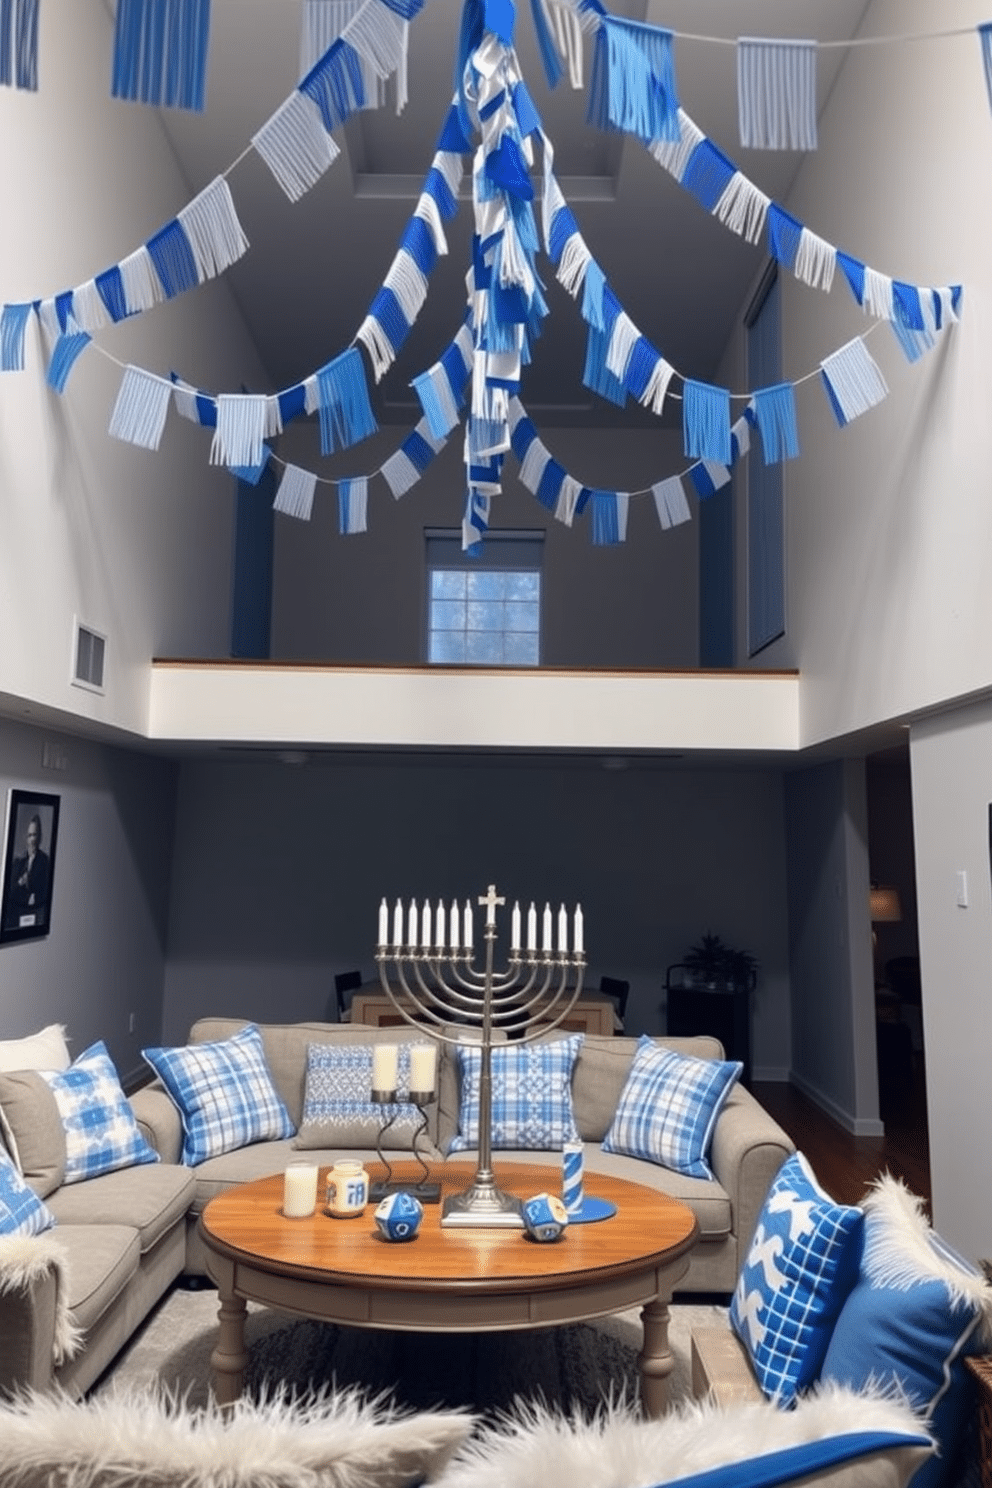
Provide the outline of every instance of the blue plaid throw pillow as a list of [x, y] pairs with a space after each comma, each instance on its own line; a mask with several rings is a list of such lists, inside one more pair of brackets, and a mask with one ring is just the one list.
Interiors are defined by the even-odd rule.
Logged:
[[264, 1054], [261, 1033], [257, 1026], [251, 1023], [226, 1040], [171, 1048], [149, 1048], [142, 1051], [143, 1057], [159, 1075], [179, 1109], [184, 1133], [182, 1163], [191, 1166], [258, 1141], [283, 1139], [294, 1135], [296, 1128], [275, 1088]]
[[54, 1215], [26, 1182], [7, 1153], [0, 1147], [0, 1235], [36, 1235], [55, 1224]]
[[836, 1319], [857, 1277], [862, 1244], [864, 1216], [860, 1208], [837, 1204], [821, 1189], [805, 1157], [798, 1152], [785, 1161], [768, 1192], [731, 1304], [730, 1321], [750, 1355], [756, 1377], [765, 1394], [780, 1404], [787, 1404], [818, 1376]]
[[743, 1069], [741, 1062], [709, 1060], [686, 1056], [665, 1048], [645, 1034], [640, 1040], [610, 1128], [603, 1141], [602, 1150], [649, 1160], [686, 1176], [709, 1179], [713, 1177], [707, 1158], [713, 1132], [721, 1108]]
[[[492, 1049], [492, 1148], [507, 1150], [558, 1150], [566, 1142], [579, 1141], [571, 1099], [571, 1074], [584, 1037], [580, 1033], [567, 1038], [541, 1043], [505, 1045]], [[475, 1150], [479, 1141], [479, 1092], [481, 1073], [481, 1048], [477, 1045], [457, 1045], [457, 1056], [462, 1080], [458, 1132], [452, 1140], [448, 1151]]]
[[78, 1056], [68, 1070], [37, 1072], [51, 1089], [65, 1133], [66, 1159], [63, 1184], [71, 1184], [115, 1170], [159, 1161], [159, 1155], [144, 1138], [121, 1086], [117, 1072], [104, 1042], [98, 1041]]

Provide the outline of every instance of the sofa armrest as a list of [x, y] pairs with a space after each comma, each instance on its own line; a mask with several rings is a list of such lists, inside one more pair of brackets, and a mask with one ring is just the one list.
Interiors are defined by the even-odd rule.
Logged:
[[760, 1211], [772, 1182], [782, 1164], [796, 1149], [789, 1136], [748, 1091], [738, 1086], [732, 1092], [718, 1119], [711, 1147], [710, 1161], [715, 1176], [730, 1197], [732, 1227], [737, 1240], [739, 1256], [742, 1262], [751, 1241]]
[[17, 1235], [0, 1237], [0, 1395], [23, 1389], [48, 1390], [53, 1387], [55, 1367], [77, 1351], [82, 1339], [68, 1312], [66, 1298], [67, 1284], [64, 1253], [55, 1240], [46, 1234], [34, 1237]]
[[140, 1088], [129, 1097], [129, 1101], [142, 1134], [149, 1143], [158, 1152], [162, 1162], [178, 1165], [182, 1148], [182, 1126], [178, 1109], [162, 1085], [157, 1082]]

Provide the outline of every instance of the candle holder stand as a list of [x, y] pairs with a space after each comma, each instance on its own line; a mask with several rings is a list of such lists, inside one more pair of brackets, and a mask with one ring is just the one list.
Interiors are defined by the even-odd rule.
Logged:
[[[423, 1171], [423, 1177], [414, 1184], [393, 1179], [393, 1167], [384, 1152], [382, 1143], [386, 1133], [399, 1114], [395, 1109], [380, 1127], [376, 1147], [378, 1160], [386, 1168], [386, 1179], [377, 1179], [370, 1182], [369, 1201], [376, 1204], [389, 1194], [400, 1192], [411, 1192], [424, 1203], [440, 1203], [441, 1186], [439, 1182], [430, 1180], [430, 1167], [417, 1148], [418, 1140], [426, 1134], [428, 1123], [426, 1107], [435, 1100], [435, 1091], [411, 1091], [408, 1094], [406, 1103], [416, 1105], [420, 1119], [412, 1140], [412, 1155]], [[385, 1091], [374, 1089], [370, 1092], [372, 1102], [381, 1106], [397, 1104], [397, 1090]]]
[[[506, 902], [492, 886], [477, 902], [486, 908], [484, 968], [476, 969], [470, 931], [470, 910], [466, 904], [464, 945], [458, 946], [457, 909], [452, 905], [452, 944], [445, 948], [443, 906], [438, 907], [436, 945], [430, 945], [430, 910], [425, 904], [423, 946], [416, 946], [416, 910], [411, 906], [407, 945], [398, 943], [402, 928], [401, 910], [397, 904], [393, 944], [388, 944], [385, 905], [380, 910], [380, 943], [375, 954], [383, 988], [404, 1020], [419, 1031], [450, 1045], [467, 1042], [463, 1033], [450, 1031], [452, 1023], [472, 1030], [480, 1048], [479, 1135], [477, 1170], [470, 1188], [446, 1197], [441, 1218], [441, 1227], [524, 1227], [519, 1199], [498, 1189], [492, 1166], [492, 1044], [495, 1031], [521, 1042], [531, 1042], [563, 1023], [581, 993], [585, 962], [576, 916], [576, 948], [570, 954], [565, 947], [567, 932], [562, 908], [557, 952], [550, 946], [550, 910], [545, 909], [545, 949], [511, 947], [506, 971], [495, 971], [496, 907]], [[519, 941], [519, 911], [514, 909], [514, 930]]]

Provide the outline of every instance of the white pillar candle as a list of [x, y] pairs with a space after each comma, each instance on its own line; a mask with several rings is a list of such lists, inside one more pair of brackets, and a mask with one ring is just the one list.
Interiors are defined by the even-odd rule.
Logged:
[[453, 900], [451, 905], [450, 916], [450, 947], [452, 951], [458, 951], [460, 944], [460, 919], [457, 901]]
[[407, 945], [411, 948], [415, 947], [417, 943], [417, 910], [415, 901], [411, 900], [408, 912], [408, 926]]
[[550, 904], [546, 902], [545, 908], [543, 914], [543, 943], [542, 947], [543, 951], [548, 952], [552, 951], [552, 915]]
[[445, 947], [445, 908], [442, 900], [439, 899], [436, 912], [435, 935], [435, 944], [438, 950], [444, 951]]
[[422, 912], [421, 946], [425, 950], [429, 950], [432, 944], [431, 937], [431, 910], [429, 902], [425, 899]]
[[397, 947], [401, 946], [403, 942], [402, 932], [403, 922], [403, 912], [401, 900], [398, 898], [395, 905], [393, 920], [393, 945]]
[[287, 1217], [307, 1217], [315, 1211], [318, 1176], [318, 1168], [315, 1163], [291, 1163], [285, 1170], [284, 1185], [283, 1214]]
[[511, 951], [519, 951], [521, 943], [521, 914], [519, 903], [515, 902], [513, 908], [511, 918]]
[[374, 1044], [373, 1051], [372, 1090], [392, 1093], [397, 1088], [398, 1066], [398, 1048], [395, 1044]]
[[584, 927], [583, 914], [580, 905], [576, 905], [574, 916], [574, 941], [573, 948], [576, 954], [580, 954], [584, 953]]
[[437, 1053], [436, 1046], [432, 1044], [412, 1045], [410, 1052], [410, 1090], [417, 1092], [433, 1091], [435, 1086]]
[[568, 921], [567, 912], [564, 904], [561, 904], [558, 919], [558, 951], [562, 953], [566, 952], [568, 947]]
[[537, 947], [537, 917], [536, 906], [532, 900], [529, 908], [527, 918], [527, 951], [536, 951]]
[[387, 902], [384, 896], [379, 907], [379, 918], [378, 943], [380, 947], [387, 945], [388, 931], [388, 922], [389, 918]]
[[473, 912], [470, 903], [466, 900], [464, 908], [464, 948], [468, 951], [472, 950], [474, 945]]

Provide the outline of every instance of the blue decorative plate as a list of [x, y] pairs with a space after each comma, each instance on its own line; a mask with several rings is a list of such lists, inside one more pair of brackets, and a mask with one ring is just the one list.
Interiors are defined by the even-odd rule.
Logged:
[[596, 1222], [612, 1217], [617, 1213], [617, 1205], [609, 1201], [586, 1195], [580, 1211], [568, 1215], [569, 1225]]

